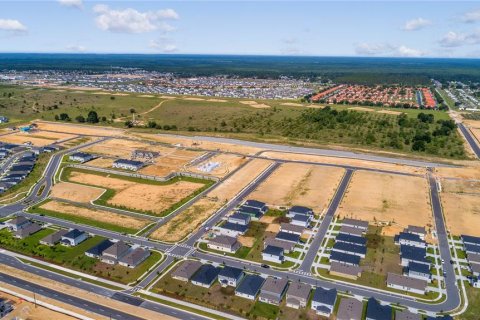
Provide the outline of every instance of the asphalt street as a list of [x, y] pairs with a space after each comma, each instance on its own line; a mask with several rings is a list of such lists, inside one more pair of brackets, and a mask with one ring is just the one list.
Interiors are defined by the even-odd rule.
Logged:
[[480, 158], [480, 148], [475, 139], [467, 128], [461, 123], [457, 123], [458, 126], [465, 138], [473, 150], [477, 157], [478, 158]]

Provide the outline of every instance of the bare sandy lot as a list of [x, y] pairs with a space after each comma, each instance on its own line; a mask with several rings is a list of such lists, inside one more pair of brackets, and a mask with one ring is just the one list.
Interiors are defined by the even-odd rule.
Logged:
[[384, 228], [383, 232], [387, 235], [393, 235], [408, 225], [427, 226], [428, 230], [432, 225], [432, 213], [430, 204], [429, 191], [426, 178], [383, 174], [370, 172], [357, 171], [352, 178], [345, 195], [336, 214], [342, 218], [348, 217], [370, 221], [372, 223], [392, 223], [394, 227]]
[[114, 160], [114, 159], [109, 158], [105, 158], [99, 157], [88, 162], [86, 165], [94, 167], [103, 168], [112, 168], [112, 167]]
[[55, 131], [73, 134], [79, 134], [99, 136], [114, 136], [121, 135], [126, 131], [109, 127], [95, 127], [84, 125], [72, 124], [68, 124], [49, 122], [37, 121], [38, 128], [41, 130], [46, 130]]
[[153, 98], [155, 96], [151, 95], [140, 95], [139, 97]]
[[241, 104], [244, 104], [254, 108], [270, 108], [270, 106], [266, 104], [259, 103], [256, 101], [240, 101]]
[[203, 184], [185, 181], [178, 181], [174, 183], [166, 185], [162, 185], [142, 184], [117, 178], [105, 177], [99, 175], [76, 172], [71, 172], [70, 181], [99, 187], [112, 189], [116, 191], [115, 195], [107, 202], [114, 206], [118, 206], [143, 211], [148, 211], [159, 214], [173, 205], [191, 194], [203, 186]]
[[351, 107], [347, 109], [351, 110], [360, 111], [369, 112], [373, 112], [374, 110], [368, 108], [360, 107]]
[[[232, 154], [219, 154], [195, 166], [188, 167], [188, 171], [218, 177], [223, 177], [225, 176], [234, 170], [247, 161], [247, 158]], [[209, 172], [204, 172], [198, 168], [208, 163], [219, 163], [219, 166]]]
[[252, 161], [243, 168], [221, 184], [215, 189], [208, 193], [206, 197], [199, 200], [193, 205], [182, 213], [176, 216], [151, 234], [151, 238], [168, 242], [174, 242], [182, 240], [184, 237], [198, 229], [201, 224], [225, 204], [229, 200], [244, 188], [252, 180], [268, 167], [270, 161], [256, 159]]
[[52, 139], [38, 138], [33, 135], [24, 133], [13, 133], [15, 134], [11, 134], [2, 136], [1, 140], [6, 143], [21, 144], [28, 142], [35, 146], [45, 146], [51, 144], [55, 142], [56, 141]]
[[165, 99], [176, 99], [176, 97], [172, 96], [167, 96], [164, 95], [160, 96], [160, 98]]
[[41, 208], [69, 215], [74, 216], [85, 218], [105, 223], [136, 229], [141, 229], [151, 222], [150, 220], [138, 218], [131, 217], [131, 216], [113, 213], [109, 211], [103, 210], [91, 209], [77, 206], [69, 204], [64, 202], [54, 200], [46, 203], [41, 206]]
[[61, 182], [54, 185], [51, 191], [51, 197], [56, 198], [68, 200], [83, 203], [87, 203], [93, 200], [98, 198], [106, 190], [102, 189], [73, 183]]
[[281, 103], [281, 105], [287, 106], [302, 107], [303, 105], [304, 104], [296, 103]]
[[165, 176], [171, 173], [176, 172], [183, 171], [185, 166], [192, 161], [204, 153], [195, 151], [178, 149], [174, 148], [168, 148], [168, 152], [159, 157], [160, 158], [155, 159], [154, 163], [146, 167], [145, 167], [138, 171], [143, 174], [158, 176]]
[[377, 169], [389, 170], [401, 172], [420, 174], [425, 174], [426, 170], [422, 168], [379, 162], [370, 161], [346, 158], [320, 156], [304, 154], [289, 153], [271, 152], [264, 152], [262, 155], [266, 157], [288, 160], [307, 161], [321, 163], [326, 163], [342, 165], [346, 165]]
[[183, 100], [192, 101], [202, 101], [206, 100], [202, 98], [189, 97], [185, 97], [187, 98], [183, 98]]
[[49, 131], [36, 130], [31, 133], [30, 132], [30, 136], [41, 138], [50, 139], [57, 141], [61, 140], [68, 139], [75, 137], [76, 135], [64, 133], [51, 132]]
[[480, 195], [480, 181], [467, 180], [455, 179], [456, 180], [450, 179], [441, 179], [442, 191], [448, 193], [459, 193], [476, 194]]
[[265, 181], [252, 193], [250, 197], [257, 200], [265, 202], [272, 206], [281, 206], [288, 207], [294, 205], [302, 205], [312, 208], [317, 214], [327, 207], [344, 173], [344, 169], [340, 168], [333, 168], [310, 165], [287, 163], [282, 165]]
[[443, 178], [448, 177], [452, 177], [464, 179], [480, 179], [480, 163], [477, 161], [462, 161], [461, 164], [466, 166], [457, 168], [453, 167], [443, 167], [435, 168], [436, 175]]
[[217, 99], [211, 98], [213, 99], [207, 99], [207, 101], [212, 102], [220, 102], [224, 103], [229, 101], [221, 99]]
[[256, 239], [253, 237], [240, 236], [239, 235], [238, 240], [242, 245], [243, 246], [249, 247], [253, 247], [254, 244]]
[[448, 229], [455, 235], [461, 235], [463, 234], [475, 236], [480, 236], [480, 195], [461, 194], [449, 193], [442, 193], [441, 198]]
[[377, 113], [388, 114], [395, 115], [399, 115], [403, 113], [398, 111], [384, 110], [380, 110], [378, 111], [377, 112]]
[[478, 144], [480, 141], [480, 128], [470, 128], [470, 130], [475, 137], [477, 141]]

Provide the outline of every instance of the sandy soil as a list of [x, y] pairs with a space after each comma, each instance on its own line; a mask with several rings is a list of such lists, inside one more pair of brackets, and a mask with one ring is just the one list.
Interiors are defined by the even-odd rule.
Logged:
[[[19, 277], [45, 287], [49, 288], [89, 301], [94, 301], [99, 304], [146, 319], [152, 319], [173, 320], [175, 318], [145, 309], [140, 307], [136, 307], [129, 304], [123, 303], [113, 299], [109, 299], [91, 292], [86, 291], [46, 278], [33, 274], [28, 273], [6, 266], [2, 266], [3, 271], [11, 275]], [[54, 300], [44, 298], [37, 292], [37, 296], [41, 297], [42, 300], [74, 311], [81, 314], [87, 314], [84, 310], [63, 304]], [[106, 318], [96, 315], [89, 314], [86, 315], [98, 319], [106, 319]], [[17, 288], [9, 287], [13, 290], [21, 292], [27, 292]], [[44, 318], [49, 320], [58, 318]], [[2, 286], [6, 287], [9, 285], [2, 284]], [[25, 294], [32, 295], [31, 293], [27, 293]]]
[[441, 196], [442, 203], [447, 223], [447, 228], [455, 235], [460, 235], [465, 234], [475, 236], [480, 236], [480, 195], [459, 194], [451, 193], [442, 193]]
[[78, 137], [78, 138], [70, 140], [65, 142], [59, 143], [60, 146], [67, 147], [67, 148], [75, 145], [79, 145], [80, 144], [79, 141], [81, 140], [83, 144], [86, 143], [93, 141], [98, 139], [99, 138], [91, 137]]
[[176, 216], [151, 234], [151, 238], [169, 242], [174, 242], [182, 240], [186, 236], [197, 230], [199, 226], [229, 200], [244, 188], [253, 179], [266, 169], [271, 162], [264, 160], [254, 160], [221, 184], [215, 189], [208, 193], [206, 197], [199, 200], [193, 205], [182, 213]]
[[80, 134], [102, 136], [114, 136], [121, 135], [126, 131], [109, 127], [94, 127], [85, 125], [71, 124], [58, 123], [50, 122], [37, 121], [38, 128], [41, 130], [46, 130], [62, 132], [74, 134]]
[[140, 95], [139, 97], [153, 98], [155, 96], [151, 95]]
[[60, 140], [69, 139], [75, 137], [76, 135], [69, 134], [63, 133], [52, 132], [48, 131], [36, 130], [29, 135], [31, 136], [41, 138], [49, 138], [56, 141]]
[[263, 223], [269, 224], [274, 222], [273, 221], [277, 218], [273, 216], [267, 216], [265, 215], [261, 217], [259, 221]]
[[342, 165], [348, 165], [369, 168], [388, 170], [396, 171], [401, 172], [421, 174], [425, 174], [426, 170], [422, 168], [413, 167], [409, 166], [378, 162], [346, 158], [330, 157], [312, 155], [304, 154], [288, 153], [272, 152], [264, 152], [262, 155], [266, 157], [270, 157], [279, 159], [303, 161], [308, 161], [322, 163], [326, 163]]
[[470, 128], [471, 133], [474, 135], [477, 141], [477, 143], [480, 142], [480, 128]]
[[360, 107], [351, 107], [347, 109], [350, 109], [348, 110], [362, 111], [369, 112], [373, 112], [374, 110], [368, 108]]
[[480, 128], [480, 120], [475, 120], [463, 119], [462, 122], [470, 127], [475, 128]]
[[266, 232], [269, 232], [278, 233], [280, 229], [280, 224], [272, 223], [271, 225], [270, 223], [266, 229]]
[[442, 191], [448, 193], [459, 193], [476, 194], [480, 195], [480, 181], [463, 180], [459, 180], [455, 179], [456, 180], [446, 179], [441, 179]]
[[163, 136], [148, 134], [136, 133], [132, 133], [133, 136], [138, 137], [149, 140], [167, 143], [174, 145], [178, 145], [186, 147], [201, 148], [208, 150], [217, 150], [227, 152], [235, 152], [248, 155], [256, 153], [264, 149], [259, 148], [242, 146], [226, 143], [215, 143], [204, 141], [198, 141], [192, 138], [187, 138], [179, 137], [172, 135], [163, 135]]
[[240, 101], [241, 104], [244, 104], [254, 108], [270, 108], [270, 106], [266, 104], [261, 104], [255, 101]]
[[109, 204], [143, 211], [150, 211], [156, 213], [160, 213], [191, 194], [204, 185], [202, 184], [184, 181], [178, 181], [172, 184], [166, 185], [159, 185], [143, 184], [115, 178], [103, 177], [98, 175], [73, 172], [69, 181], [116, 190], [116, 194], [108, 202]]
[[480, 179], [480, 163], [477, 161], [463, 161], [462, 164], [466, 166], [462, 167], [456, 168], [443, 167], [439, 168], [435, 168], [436, 175], [443, 178], [448, 177], [452, 177], [464, 179]]
[[203, 152], [199, 152], [195, 151], [178, 149], [174, 148], [168, 148], [168, 152], [163, 153], [163, 155], [156, 159], [153, 164], [139, 170], [140, 173], [149, 175], [160, 176], [165, 176], [173, 172], [183, 171], [185, 165], [204, 154]]
[[378, 111], [377, 112], [377, 113], [388, 114], [395, 115], [399, 115], [403, 113], [398, 111], [384, 110], [380, 110]]
[[[213, 176], [218, 177], [223, 177], [225, 176], [234, 170], [247, 161], [247, 158], [232, 154], [219, 154], [195, 166], [188, 167], [188, 171], [196, 173], [204, 174]], [[218, 162], [220, 165], [213, 170], [209, 172], [204, 172], [198, 169], [199, 167], [210, 162]]]
[[327, 206], [333, 195], [339, 182], [344, 174], [344, 170], [340, 168], [332, 168], [310, 165], [288, 163], [283, 165], [279, 168], [250, 195], [251, 198], [266, 202], [272, 206], [284, 206], [301, 205], [311, 207], [316, 213], [320, 213]]
[[388, 235], [393, 235], [408, 225], [427, 226], [427, 231], [432, 225], [432, 213], [430, 205], [429, 191], [426, 179], [418, 177], [401, 176], [375, 173], [371, 172], [357, 171], [354, 175], [344, 197], [336, 214], [342, 218], [346, 217], [350, 217], [358, 219], [367, 220], [373, 223], [392, 223], [394, 227], [384, 228], [383, 232]]
[[304, 104], [296, 103], [281, 103], [281, 105], [287, 106], [302, 107], [303, 105]]
[[220, 99], [207, 99], [207, 101], [212, 102], [220, 102], [224, 103], [229, 101], [226, 100]]
[[39, 138], [35, 138], [34, 135], [27, 134], [23, 133], [15, 133], [13, 134], [5, 135], [1, 137], [1, 141], [7, 143], [22, 144], [26, 142], [30, 142], [35, 146], [45, 146], [51, 144], [55, 142], [55, 140], [49, 139]]
[[104, 210], [90, 209], [72, 205], [67, 203], [62, 202], [53, 200], [48, 202], [41, 206], [41, 208], [58, 212], [69, 215], [92, 219], [98, 221], [115, 225], [137, 229], [141, 229], [152, 221], [144, 219], [139, 218], [135, 218], [130, 216], [113, 213], [109, 211]]
[[160, 96], [160, 98], [165, 99], [176, 99], [176, 97], [170, 96]]
[[206, 100], [202, 98], [188, 97], [187, 98], [183, 98], [183, 100], [192, 101], [202, 101]]
[[[78, 318], [71, 317], [59, 312], [54, 311], [46, 308], [39, 305], [35, 306], [35, 304], [22, 299], [4, 292], [1, 292], [0, 295], [3, 298], [8, 300], [13, 306], [14, 310], [3, 318], [1, 319], [9, 320], [18, 319], [41, 320], [53, 319], [58, 320], [73, 320]], [[73, 308], [67, 305], [60, 303], [55, 302], [51, 304], [61, 308], [72, 311]], [[2, 283], [1, 286], [13, 291], [18, 292], [21, 290]], [[47, 301], [42, 297], [39, 301], [52, 303], [52, 300]], [[85, 312], [81, 312], [82, 314], [87, 315]], [[23, 291], [20, 293], [24, 293]], [[31, 296], [30, 294], [27, 296]], [[90, 313], [90, 317], [92, 316]]]
[[237, 240], [243, 245], [241, 246], [252, 247], [253, 247], [254, 244], [256, 239], [253, 237], [239, 236]]
[[98, 198], [104, 191], [104, 189], [97, 188], [73, 183], [63, 182], [53, 185], [50, 196], [54, 198], [58, 198], [78, 202], [83, 203], [87, 203], [93, 200]]
[[89, 166], [101, 168], [108, 168], [112, 169], [112, 164], [113, 166], [114, 159], [109, 158], [105, 158], [99, 157], [101, 158], [92, 159], [94, 160], [89, 161], [87, 165]]

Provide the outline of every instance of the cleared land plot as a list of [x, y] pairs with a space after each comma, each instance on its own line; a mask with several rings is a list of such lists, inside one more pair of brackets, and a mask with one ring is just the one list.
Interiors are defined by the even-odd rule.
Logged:
[[[236, 169], [248, 160], [244, 157], [232, 154], [219, 154], [201, 163], [194, 166], [189, 167], [187, 171], [218, 177], [223, 177]], [[204, 172], [198, 168], [208, 163], [218, 163], [219, 165], [214, 169], [209, 172]]]
[[53, 143], [57, 140], [54, 139], [40, 138], [30, 134], [17, 132], [19, 133], [7, 134], [9, 135], [4, 135], [1, 137], [1, 141], [5, 143], [22, 144], [29, 142], [33, 144], [31, 145], [38, 146], [45, 146]]
[[183, 171], [185, 165], [203, 154], [203, 153], [195, 151], [178, 149], [170, 149], [167, 154], [156, 159], [153, 164], [151, 164], [146, 167], [139, 170], [140, 173], [148, 175], [161, 176], [165, 176], [169, 174], [174, 172]]
[[53, 198], [58, 198], [77, 202], [86, 203], [98, 198], [105, 192], [105, 189], [101, 189], [84, 185], [76, 184], [77, 183], [60, 182], [52, 187], [50, 196]]
[[57, 123], [51, 122], [46, 122], [38, 121], [36, 123], [39, 129], [73, 134], [87, 135], [100, 136], [111, 136], [122, 135], [124, 132], [124, 130], [107, 127], [97, 127], [85, 125]]
[[342, 218], [349, 217], [380, 223], [391, 223], [392, 226], [383, 228], [382, 233], [390, 236], [399, 232], [405, 227], [409, 225], [428, 226], [432, 226], [432, 215], [429, 197], [429, 190], [426, 178], [384, 174], [370, 172], [358, 171], [355, 172], [337, 213]]
[[467, 162], [463, 162], [459, 164], [466, 167], [441, 167], [435, 168], [435, 171], [438, 176], [443, 178], [448, 177], [458, 178], [465, 179], [475, 179], [480, 180], [480, 163], [477, 161], [471, 161]]
[[39, 209], [33, 209], [34, 211], [64, 219], [71, 220], [78, 223], [89, 225], [120, 232], [134, 233], [152, 222], [149, 220], [115, 213], [105, 210], [83, 207], [59, 201], [53, 200], [45, 203], [40, 206]]
[[320, 163], [341, 165], [350, 166], [354, 166], [366, 168], [388, 170], [400, 172], [419, 174], [423, 174], [427, 171], [423, 168], [420, 168], [409, 166], [378, 162], [354, 159], [346, 158], [332, 157], [320, 156], [304, 154], [292, 153], [270, 152], [265, 152], [261, 155], [268, 157], [279, 159], [289, 160], [296, 161], [306, 161]]
[[282, 165], [265, 181], [252, 193], [250, 197], [267, 203], [276, 206], [284, 206], [301, 205], [311, 207], [317, 213], [321, 212], [328, 204], [333, 195], [340, 180], [344, 173], [344, 169], [340, 168], [331, 168], [319, 166], [288, 163]]
[[480, 142], [480, 128], [470, 128], [470, 130], [477, 140], [477, 142]]
[[442, 187], [442, 191], [448, 193], [459, 193], [476, 194], [480, 195], [480, 181], [467, 180], [447, 179], [442, 179], [441, 182]]
[[176, 204], [204, 188], [205, 184], [193, 179], [183, 178], [175, 178], [163, 183], [146, 180], [133, 179], [114, 177], [110, 175], [82, 170], [67, 170], [64, 176], [68, 181], [108, 189], [101, 200], [106, 202], [106, 204], [116, 207], [136, 210], [138, 211], [160, 215]]
[[179, 241], [189, 234], [198, 229], [201, 224], [213, 214], [223, 205], [232, 198], [252, 181], [256, 177], [272, 163], [269, 161], [256, 159], [252, 161], [216, 188], [207, 194], [205, 198], [199, 200], [189, 208], [169, 221], [151, 234], [151, 238], [169, 242]]
[[448, 229], [455, 235], [465, 234], [475, 236], [480, 236], [480, 195], [448, 193], [442, 193], [441, 198]]

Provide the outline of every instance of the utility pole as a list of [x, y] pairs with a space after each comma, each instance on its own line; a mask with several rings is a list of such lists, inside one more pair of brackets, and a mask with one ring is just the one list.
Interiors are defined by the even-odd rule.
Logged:
[[35, 292], [33, 292], [34, 303], [34, 307], [37, 308], [37, 305]]

